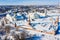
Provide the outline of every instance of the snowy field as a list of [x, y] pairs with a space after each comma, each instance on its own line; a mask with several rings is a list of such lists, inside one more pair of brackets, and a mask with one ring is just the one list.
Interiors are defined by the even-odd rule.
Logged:
[[[13, 17], [7, 14], [8, 16], [6, 16], [6, 19], [5, 19], [5, 17], [2, 18], [2, 20], [0, 20], [0, 26], [2, 26], [2, 27], [0, 27], [0, 40], [5, 40], [5, 38], [7, 38], [6, 40], [17, 40], [18, 39], [20, 40], [21, 38], [24, 38], [25, 40], [60, 40], [60, 34], [55, 35], [51, 33], [51, 34], [49, 32], [54, 31], [54, 32], [57, 30], [60, 24], [58, 24], [58, 22], [60, 22], [60, 16], [59, 16], [60, 15], [59, 13], [55, 13], [53, 14], [52, 12], [51, 14], [47, 14], [49, 17], [46, 18], [37, 18], [37, 19], [33, 19], [34, 20], [29, 22], [27, 20], [19, 20], [18, 21], [15, 19], [15, 17]], [[5, 29], [7, 27], [7, 28], [10, 27], [9, 29]], [[21, 16], [21, 15], [18, 15], [18, 16]], [[4, 31], [4, 28], [6, 31]], [[55, 21], [57, 21], [57, 23]], [[42, 14], [41, 17], [42, 17]], [[8, 19], [8, 20], [5, 20]], [[5, 21], [3, 22], [3, 21]], [[29, 23], [31, 23], [29, 24]], [[26, 15], [25, 15], [26, 16]], [[29, 18], [28, 18], [29, 19]], [[58, 18], [59, 18], [59, 19]], [[14, 19], [14, 20], [13, 19]], [[31, 19], [32, 20], [32, 19]], [[58, 20], [57, 19], [58, 19]], [[6, 22], [7, 21], [7, 22]], [[55, 23], [56, 23], [56, 24]], [[4, 26], [3, 25], [4, 25]], [[60, 30], [60, 29], [59, 29]], [[8, 32], [9, 31], [9, 32]], [[16, 38], [15, 38], [16, 37]]]

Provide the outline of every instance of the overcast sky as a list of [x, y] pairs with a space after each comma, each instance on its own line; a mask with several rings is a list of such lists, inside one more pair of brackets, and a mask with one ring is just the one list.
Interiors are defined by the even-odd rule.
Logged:
[[[0, 0], [0, 5], [54, 5], [58, 4], [58, 0]], [[60, 0], [59, 1], [60, 3]]]

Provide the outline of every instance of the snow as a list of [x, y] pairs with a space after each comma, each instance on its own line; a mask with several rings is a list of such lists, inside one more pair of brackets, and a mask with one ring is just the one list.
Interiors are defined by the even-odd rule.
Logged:
[[[46, 34], [46, 33], [43, 33], [36, 30], [41, 30], [41, 31], [44, 31], [44, 32], [47, 31], [47, 32], [50, 32], [50, 31], [55, 30], [52, 27], [51, 30], [49, 30], [49, 27], [52, 25], [53, 25], [53, 22], [55, 22], [57, 18], [57, 16], [56, 15], [60, 15], [59, 13], [49, 13], [47, 15], [51, 16], [52, 17], [42, 18], [43, 19], [39, 18], [39, 19], [34, 19], [34, 14], [31, 13], [29, 15], [31, 19], [34, 19], [34, 21], [31, 21], [31, 23], [37, 23], [34, 27], [32, 27], [28, 25], [27, 27], [27, 21], [26, 20], [20, 20], [20, 21], [17, 21], [16, 20], [14, 21], [12, 20], [12, 17], [8, 13], [6, 17], [9, 21], [13, 23], [5, 24], [5, 26], [7, 26], [10, 25], [11, 26], [11, 28], [15, 28], [10, 30], [10, 34], [12, 34], [14, 32], [14, 34], [20, 34], [23, 31], [27, 32], [28, 35], [31, 37], [33, 37], [34, 35], [42, 37], [42, 40], [57, 40], [58, 39], [60, 40], [60, 35], [51, 35], [51, 34]], [[17, 26], [19, 26], [18, 31], [16, 31], [16, 28], [14, 26], [15, 22]], [[2, 38], [2, 40], [5, 38], [6, 35], [3, 35], [3, 36], [0, 35], [1, 38]], [[8, 40], [10, 38], [14, 40], [11, 35], [8, 36]], [[41, 16], [45, 16], [45, 14], [40, 14]], [[1, 25], [1, 21], [5, 19], [3, 19], [0, 21], [0, 25]], [[59, 22], [60, 22], [60, 16], [59, 16]], [[17, 14], [18, 16], [20, 16], [20, 14]], [[40, 23], [38, 24], [38, 23]], [[27, 36], [28, 37], [28, 36]], [[3, 37], [3, 38], [2, 37]]]

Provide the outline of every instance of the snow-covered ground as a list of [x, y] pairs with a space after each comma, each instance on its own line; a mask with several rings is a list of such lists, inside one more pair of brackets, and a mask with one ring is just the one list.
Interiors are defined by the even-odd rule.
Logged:
[[[7, 39], [11, 38], [10, 39], [13, 39], [14, 40], [14, 39], [12, 35], [13, 34], [16, 35], [16, 34], [18, 35], [21, 36], [21, 34], [22, 32], [26, 33], [26, 35], [25, 36], [27, 36], [27, 37], [24, 38], [30, 38], [30, 37], [33, 37], [34, 35], [40, 37], [40, 39], [34, 39], [34, 40], [40, 40], [41, 39], [41, 40], [60, 40], [60, 35], [52, 35], [52, 34], [46, 34], [46, 33], [41, 32], [39, 30], [44, 31], [44, 32], [49, 32], [53, 30], [56, 31], [58, 26], [55, 27], [55, 28], [53, 28], [55, 26], [51, 27], [53, 25], [54, 25], [53, 22], [55, 22], [58, 16], [57, 15], [60, 15], [60, 14], [52, 13], [51, 14], [46, 14], [52, 17], [43, 18], [42, 19], [40, 18], [40, 19], [34, 19], [34, 21], [30, 21], [31, 24], [33, 24], [36, 23], [34, 27], [30, 25], [30, 26], [29, 25], [27, 26], [27, 21], [25, 20], [16, 21], [15, 19], [14, 21], [12, 19], [13, 19], [10, 15], [8, 15], [6, 17], [9, 20], [9, 23], [4, 25], [3, 27], [4, 27], [8, 25], [11, 27], [10, 32], [8, 35], [6, 34], [2, 36], [1, 34], [0, 37], [3, 39], [0, 39], [0, 40], [4, 40], [5, 37], [7, 36]], [[60, 22], [60, 17], [59, 17], [59, 22]], [[1, 21], [0, 21], [0, 25], [1, 25]], [[15, 23], [16, 23], [16, 27], [15, 27]], [[51, 27], [51, 29], [49, 29]], [[16, 30], [16, 29], [18, 29]], [[9, 18], [8, 18], [9, 17]], [[4, 19], [3, 19], [4, 20]], [[28, 35], [28, 36], [27, 35]], [[21, 37], [20, 38], [21, 38]]]

